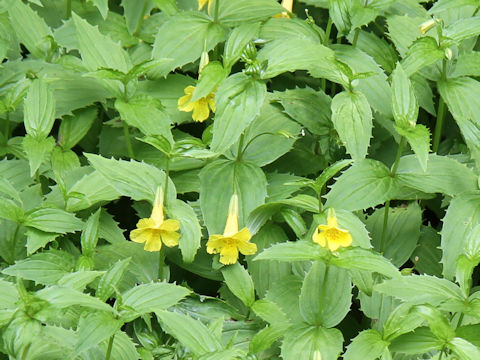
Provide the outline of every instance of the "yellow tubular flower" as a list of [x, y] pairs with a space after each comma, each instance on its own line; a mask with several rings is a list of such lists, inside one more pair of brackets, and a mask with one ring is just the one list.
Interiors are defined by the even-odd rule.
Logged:
[[335, 213], [334, 209], [329, 209], [327, 221], [327, 225], [319, 225], [312, 236], [312, 240], [317, 243], [323, 247], [327, 247], [331, 251], [335, 251], [341, 247], [347, 247], [351, 246], [353, 240], [351, 235], [348, 230], [342, 229], [338, 227], [338, 222]]
[[157, 190], [156, 196], [151, 215], [149, 218], [140, 219], [137, 224], [137, 229], [130, 232], [130, 237], [132, 241], [139, 243], [145, 243], [144, 250], [152, 252], [160, 251], [163, 242], [166, 246], [171, 247], [178, 245], [178, 241], [180, 237], [178, 230], [181, 228], [178, 220], [171, 219], [165, 220], [163, 209], [163, 190], [159, 187]]
[[257, 251], [257, 245], [249, 242], [252, 236], [246, 227], [242, 228], [239, 232], [238, 227], [238, 198], [236, 194], [231, 197], [229, 211], [223, 235], [211, 235], [207, 243], [207, 252], [210, 254], [215, 254], [220, 253], [220, 263], [227, 265], [237, 263], [239, 252], [245, 255], [254, 255]]
[[208, 2], [208, 9], [210, 10], [211, 5], [213, 1], [214, 0], [198, 0], [198, 9], [199, 11], [202, 10], [206, 3]]
[[283, 13], [273, 16], [276, 18], [290, 18], [289, 13], [292, 13], [293, 7], [293, 0], [282, 0], [282, 1], [281, 5], [288, 11], [281, 12]]
[[195, 87], [193, 86], [187, 86], [184, 90], [185, 95], [178, 100], [178, 108], [180, 111], [189, 112], [193, 111], [192, 119], [197, 122], [203, 122], [209, 117], [210, 111], [214, 112], [216, 111], [216, 107], [213, 93], [208, 94], [206, 97], [201, 98], [196, 101], [192, 102], [191, 100]]

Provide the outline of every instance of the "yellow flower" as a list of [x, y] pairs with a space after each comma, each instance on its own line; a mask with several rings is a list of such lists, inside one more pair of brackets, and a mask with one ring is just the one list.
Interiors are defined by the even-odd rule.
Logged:
[[281, 5], [288, 11], [284, 11], [280, 14], [275, 15], [274, 17], [277, 18], [290, 18], [289, 12], [290, 13], [292, 13], [293, 7], [293, 0], [282, 0], [282, 1]]
[[214, 0], [198, 0], [198, 10], [202, 10], [202, 9], [208, 1], [208, 9], [210, 10], [211, 5], [213, 1]]
[[435, 26], [435, 20], [431, 19], [427, 21], [422, 23], [420, 26], [420, 30], [421, 34], [425, 34], [427, 32]]
[[246, 227], [242, 228], [239, 232], [238, 227], [238, 198], [236, 194], [231, 197], [229, 211], [223, 235], [211, 235], [207, 243], [207, 252], [210, 254], [215, 254], [220, 253], [220, 263], [227, 265], [237, 263], [239, 252], [245, 255], [254, 255], [257, 251], [257, 245], [249, 242], [252, 236]]
[[130, 232], [130, 237], [132, 241], [139, 243], [145, 243], [144, 250], [152, 252], [156, 251], [160, 251], [163, 242], [166, 246], [171, 247], [178, 245], [178, 241], [180, 237], [178, 230], [181, 228], [178, 220], [171, 219], [165, 220], [164, 218], [163, 205], [163, 191], [159, 186], [156, 196], [151, 215], [149, 218], [140, 219], [137, 224], [137, 229]]
[[197, 122], [203, 122], [209, 117], [210, 111], [214, 112], [216, 111], [216, 107], [214, 99], [214, 95], [215, 94], [211, 93], [204, 97], [192, 102], [191, 100], [195, 87], [193, 86], [187, 86], [184, 90], [185, 95], [178, 100], [178, 110], [188, 112], [193, 111], [192, 119]]
[[335, 213], [334, 209], [329, 209], [327, 221], [327, 225], [319, 225], [312, 236], [312, 240], [317, 243], [323, 247], [327, 247], [331, 251], [335, 251], [341, 247], [347, 247], [351, 246], [352, 242], [352, 237], [348, 230], [342, 229], [338, 227], [338, 222]]

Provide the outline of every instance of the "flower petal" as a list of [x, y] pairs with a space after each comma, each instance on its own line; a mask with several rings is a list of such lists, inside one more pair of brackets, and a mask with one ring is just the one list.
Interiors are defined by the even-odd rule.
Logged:
[[178, 245], [178, 241], [180, 237], [180, 234], [174, 231], [162, 231], [161, 233], [161, 237], [162, 241], [165, 245], [169, 247], [173, 247]]
[[205, 121], [208, 117], [210, 112], [208, 106], [208, 104], [204, 98], [202, 98], [194, 103], [193, 113], [192, 115], [192, 119], [197, 122], [201, 122]]
[[189, 112], [193, 110], [194, 108], [195, 103], [194, 102], [190, 102], [192, 96], [190, 95], [185, 95], [178, 99], [177, 106], [177, 107], [180, 111]]
[[244, 255], [252, 255], [256, 253], [257, 251], [257, 246], [255, 243], [251, 243], [246, 241], [240, 241], [237, 245], [238, 248], [241, 254], [242, 253]]
[[141, 218], [137, 223], [137, 229], [155, 228], [155, 221], [151, 218]]
[[159, 229], [161, 230], [168, 231], [172, 232], [177, 231], [180, 229], [180, 224], [178, 220], [174, 219], [167, 219], [169, 220], [165, 220], [160, 226]]
[[151, 234], [152, 230], [150, 229], [135, 229], [130, 232], [130, 239], [135, 242], [139, 243], [143, 243], [150, 239]]
[[314, 242], [324, 247], [326, 246], [326, 241], [325, 234], [326, 233], [322, 232], [319, 233], [317, 229], [316, 232], [313, 234], [312, 239]]
[[238, 240], [238, 242], [247, 242], [250, 240], [252, 236], [248, 228], [245, 227], [231, 237], [235, 239], [236, 240]]
[[220, 258], [219, 260], [222, 264], [227, 265], [233, 264], [237, 262], [238, 258], [238, 251], [236, 247], [237, 246], [228, 245], [230, 246], [223, 246], [220, 252]]
[[149, 239], [148, 241], [147, 239], [145, 246], [144, 245], [144, 250], [151, 252], [160, 251], [162, 244], [160, 237], [160, 233], [156, 232], [152, 232], [152, 234]]
[[207, 247], [207, 253], [211, 254], [215, 254], [219, 252], [220, 250], [224, 245], [224, 236], [222, 235], [211, 235], [208, 240], [206, 245]]

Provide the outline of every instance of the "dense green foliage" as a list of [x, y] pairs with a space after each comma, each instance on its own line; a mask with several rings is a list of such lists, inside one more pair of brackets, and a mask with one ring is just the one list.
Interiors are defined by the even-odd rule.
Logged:
[[478, 0], [304, 0], [279, 2], [271, 0], [0, 0], [0, 231], [0, 359], [37, 360], [233, 359], [348, 360], [480, 360], [480, 194], [478, 180], [480, 169], [480, 21]]

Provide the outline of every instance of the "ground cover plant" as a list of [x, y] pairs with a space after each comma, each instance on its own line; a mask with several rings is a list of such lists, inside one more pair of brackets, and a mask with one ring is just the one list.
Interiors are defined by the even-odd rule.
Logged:
[[480, 101], [479, 2], [475, 0], [306, 0], [302, 1], [248, 0], [0, 0], [0, 8], [0, 274], [0, 359], [156, 360], [273, 359], [349, 360], [480, 359], [480, 293], [478, 265], [480, 261]]

